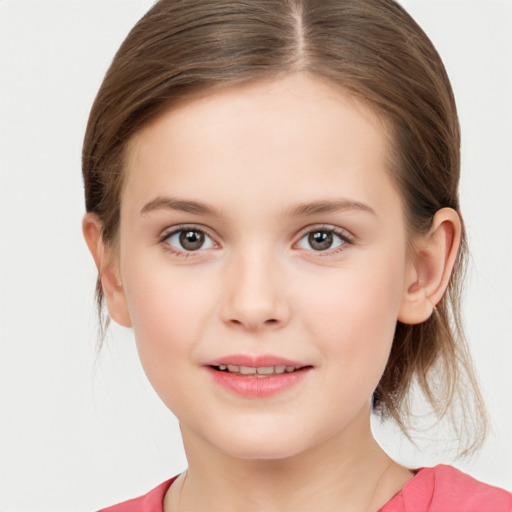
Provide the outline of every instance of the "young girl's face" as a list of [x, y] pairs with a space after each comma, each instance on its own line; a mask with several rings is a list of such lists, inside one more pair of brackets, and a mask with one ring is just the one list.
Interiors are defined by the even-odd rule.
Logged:
[[116, 272], [122, 285], [108, 304], [113, 318], [133, 327], [142, 364], [155, 390], [180, 421], [184, 438], [241, 458], [278, 458], [294, 455], [332, 439], [351, 444], [357, 436], [367, 432], [370, 399], [385, 368], [397, 319], [402, 313], [415, 268], [408, 258], [405, 218], [401, 198], [390, 176], [388, 153], [389, 141], [384, 123], [364, 105], [337, 88], [303, 73], [287, 77], [214, 91], [188, 101], [162, 115], [136, 135], [130, 145], [123, 193]]

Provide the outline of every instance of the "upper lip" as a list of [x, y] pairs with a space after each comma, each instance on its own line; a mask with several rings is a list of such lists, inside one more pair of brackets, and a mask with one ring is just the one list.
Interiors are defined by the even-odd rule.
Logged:
[[213, 360], [206, 362], [205, 366], [236, 365], [236, 366], [255, 367], [290, 366], [300, 367], [311, 366], [305, 363], [274, 355], [269, 354], [255, 355], [234, 354], [217, 358]]

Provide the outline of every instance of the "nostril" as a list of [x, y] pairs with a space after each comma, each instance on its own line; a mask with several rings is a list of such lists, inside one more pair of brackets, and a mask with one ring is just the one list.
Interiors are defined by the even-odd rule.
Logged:
[[[245, 322], [234, 318], [229, 320], [229, 324], [233, 326], [244, 326], [244, 325], [250, 328], [256, 328], [258, 324], [258, 322], [253, 323], [251, 322]], [[261, 328], [262, 325], [268, 326], [272, 326], [280, 323], [278, 319], [270, 318], [259, 324]]]

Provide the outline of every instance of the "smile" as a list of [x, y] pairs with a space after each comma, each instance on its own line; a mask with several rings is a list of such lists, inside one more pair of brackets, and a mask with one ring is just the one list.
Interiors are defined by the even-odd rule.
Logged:
[[290, 365], [266, 366], [258, 367], [233, 365], [229, 365], [224, 365], [212, 366], [213, 369], [218, 371], [247, 376], [253, 376], [259, 378], [271, 377], [271, 376], [294, 372], [304, 367], [300, 366], [297, 367]]
[[220, 358], [214, 361], [209, 361], [205, 366], [214, 383], [226, 392], [245, 398], [264, 398], [283, 393], [291, 388], [299, 385], [307, 376], [314, 367], [310, 365], [271, 355], [232, 355]]

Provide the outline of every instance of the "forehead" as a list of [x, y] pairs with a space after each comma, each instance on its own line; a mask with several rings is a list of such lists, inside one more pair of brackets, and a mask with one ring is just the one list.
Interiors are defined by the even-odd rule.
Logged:
[[130, 143], [127, 151], [125, 188], [134, 186], [141, 192], [154, 193], [155, 188], [164, 186], [163, 182], [172, 183], [172, 188], [195, 186], [195, 190], [237, 190], [239, 198], [245, 192], [251, 195], [258, 190], [269, 197], [276, 191], [296, 188], [299, 183], [307, 183], [310, 195], [325, 194], [329, 187], [341, 187], [340, 177], [352, 193], [365, 195], [362, 190], [369, 181], [390, 179], [382, 175], [388, 167], [389, 133], [385, 122], [367, 105], [342, 89], [315, 77], [302, 73], [286, 77], [207, 91], [189, 99], [163, 113], [136, 134]]

